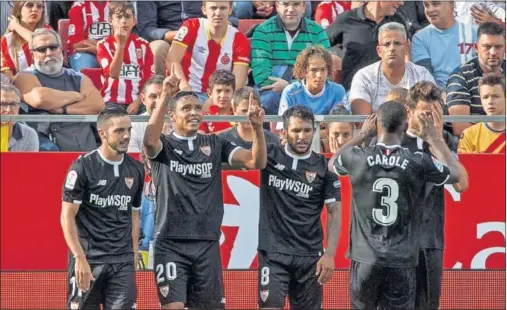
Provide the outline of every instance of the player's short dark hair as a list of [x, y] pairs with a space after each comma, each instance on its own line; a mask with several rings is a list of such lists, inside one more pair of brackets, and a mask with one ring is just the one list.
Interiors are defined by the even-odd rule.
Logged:
[[195, 92], [191, 91], [179, 91], [170, 99], [169, 104], [169, 110], [173, 112], [175, 111], [177, 104], [182, 98], [191, 97], [193, 97], [199, 100], [200, 100], [198, 96]]
[[282, 116], [284, 129], [287, 130], [290, 122], [290, 118], [292, 117], [296, 117], [301, 119], [305, 121], [311, 122], [312, 126], [313, 129], [314, 125], [314, 114], [311, 109], [303, 105], [296, 105], [291, 107], [284, 112]]
[[479, 90], [484, 85], [494, 86], [499, 85], [501, 86], [504, 93], [504, 98], [506, 94], [506, 85], [504, 77], [502, 75], [494, 73], [489, 73], [482, 76], [479, 80], [478, 84], [479, 86]]
[[308, 72], [308, 68], [311, 57], [316, 56], [321, 57], [325, 62], [328, 70], [328, 74], [331, 74], [332, 70], [333, 63], [331, 54], [325, 49], [322, 46], [316, 45], [314, 46], [309, 46], [299, 53], [296, 59], [294, 66], [294, 70], [293, 76], [298, 80], [304, 80]]
[[245, 86], [235, 91], [233, 96], [232, 103], [234, 107], [237, 107], [241, 101], [245, 100], [249, 101], [250, 94], [253, 94], [253, 98], [260, 106], [261, 104], [260, 95], [258, 91], [251, 87], [247, 86]]
[[394, 133], [400, 130], [400, 127], [404, 126], [406, 121], [407, 115], [406, 109], [402, 103], [395, 101], [388, 101], [379, 106], [377, 113], [377, 120], [388, 133]]
[[97, 123], [97, 127], [101, 127], [112, 119], [115, 118], [127, 116], [129, 115], [127, 111], [124, 107], [117, 105], [119, 106], [112, 106], [108, 107], [103, 110], [98, 114]]
[[431, 82], [427, 81], [419, 81], [409, 89], [409, 97], [406, 106], [410, 108], [411, 110], [415, 110], [416, 106], [419, 101], [431, 102], [435, 101], [439, 102], [439, 104], [443, 106], [444, 103], [442, 97], [442, 92], [438, 86]]
[[135, 14], [136, 14], [134, 5], [129, 1], [111, 1], [109, 4], [109, 16], [111, 19], [114, 15], [119, 14], [124, 14], [129, 9], [131, 10], [135, 19]]
[[145, 82], [142, 89], [142, 93], [144, 94], [150, 85], [163, 85], [164, 77], [165, 76], [158, 75], [154, 75]]
[[495, 22], [487, 22], [482, 24], [478, 27], [477, 34], [477, 39], [479, 40], [482, 35], [501, 36], [505, 37], [505, 31], [504, 26], [501, 25]]
[[232, 72], [222, 69], [215, 71], [211, 76], [209, 80], [209, 89], [212, 91], [216, 84], [217, 85], [224, 85], [231, 86], [234, 92], [235, 89], [235, 85], [236, 81], [235, 76]]

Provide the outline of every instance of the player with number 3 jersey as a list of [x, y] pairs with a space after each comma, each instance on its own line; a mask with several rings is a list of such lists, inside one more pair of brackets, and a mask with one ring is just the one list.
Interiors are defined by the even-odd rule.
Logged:
[[[415, 309], [415, 299], [416, 267], [418, 262], [421, 222], [421, 205], [427, 181], [439, 185], [446, 183], [456, 183], [461, 174], [458, 162], [442, 139], [437, 134], [431, 118], [425, 114], [417, 115], [420, 131], [418, 135], [431, 145], [437, 159], [420, 152], [413, 153], [399, 145], [406, 126], [406, 110], [402, 103], [389, 101], [380, 106], [376, 114], [370, 115], [365, 122], [360, 134], [339, 150], [330, 161], [330, 166], [340, 175], [350, 175], [352, 187], [352, 210], [349, 257], [352, 261], [351, 265], [350, 296], [352, 309]], [[377, 132], [377, 144], [363, 149], [359, 147]]]

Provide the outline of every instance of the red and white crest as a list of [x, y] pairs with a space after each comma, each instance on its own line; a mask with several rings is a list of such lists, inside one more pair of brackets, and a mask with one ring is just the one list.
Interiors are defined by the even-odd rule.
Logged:
[[225, 53], [221, 58], [221, 63], [225, 65], [229, 64], [231, 60], [227, 53]]
[[264, 302], [266, 301], [269, 295], [269, 290], [261, 290], [260, 293], [261, 300]]
[[310, 171], [306, 171], [306, 179], [307, 179], [309, 183], [311, 183], [315, 180], [316, 176], [317, 173], [315, 172]]
[[133, 177], [125, 177], [125, 182], [128, 188], [131, 189], [133, 185], [134, 181]]
[[142, 58], [143, 54], [141, 48], [136, 48], [136, 57], [140, 59]]
[[211, 152], [211, 150], [210, 146], [203, 146], [201, 147], [200, 148], [201, 152], [206, 155], [209, 156], [210, 156]]
[[159, 287], [159, 290], [161, 294], [163, 297], [167, 297], [169, 293], [169, 287], [168, 285], [164, 285], [164, 286]]

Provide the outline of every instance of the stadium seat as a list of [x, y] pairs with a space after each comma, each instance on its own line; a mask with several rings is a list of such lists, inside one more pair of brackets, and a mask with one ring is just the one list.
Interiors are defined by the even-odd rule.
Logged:
[[249, 29], [256, 25], [261, 23], [265, 21], [264, 19], [241, 19], [239, 20], [238, 29], [239, 31], [245, 34]]
[[102, 70], [99, 68], [85, 68], [81, 70], [81, 74], [82, 73], [90, 78], [96, 88], [99, 90], [102, 88], [102, 80], [101, 78], [102, 74]]
[[59, 26], [58, 32], [62, 42], [62, 50], [64, 57], [65, 62], [67, 62], [67, 54], [68, 52], [67, 47], [68, 33], [69, 19], [60, 19], [58, 22], [58, 28]]

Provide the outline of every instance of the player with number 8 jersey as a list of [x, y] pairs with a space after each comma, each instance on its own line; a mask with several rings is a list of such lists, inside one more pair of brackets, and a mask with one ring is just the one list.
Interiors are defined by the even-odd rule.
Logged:
[[[364, 123], [360, 134], [340, 149], [330, 162], [336, 173], [343, 175], [349, 175], [352, 187], [352, 208], [349, 256], [351, 260], [350, 300], [354, 309], [413, 309], [415, 305], [416, 268], [418, 261], [423, 200], [426, 182], [439, 185], [456, 182], [460, 174], [458, 163], [444, 142], [436, 136], [434, 125], [423, 116], [419, 116], [423, 130], [420, 135], [437, 151], [437, 157], [445, 163], [420, 152], [414, 153], [400, 146], [401, 138], [406, 127], [406, 113], [404, 105], [391, 100], [381, 105], [376, 115], [370, 116]], [[377, 144], [363, 149], [358, 146], [370, 139], [378, 129]]]

